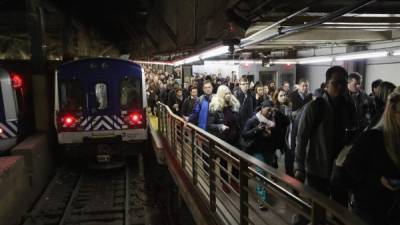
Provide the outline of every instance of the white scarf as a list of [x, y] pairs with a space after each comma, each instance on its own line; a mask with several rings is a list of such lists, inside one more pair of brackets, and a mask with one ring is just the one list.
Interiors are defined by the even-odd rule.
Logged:
[[258, 112], [256, 115], [257, 118], [261, 123], [265, 123], [268, 127], [275, 127], [275, 122], [268, 119], [261, 114], [261, 112]]

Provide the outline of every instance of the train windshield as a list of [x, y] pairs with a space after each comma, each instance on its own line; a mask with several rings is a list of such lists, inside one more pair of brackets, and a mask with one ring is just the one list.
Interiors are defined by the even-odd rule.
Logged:
[[95, 93], [96, 97], [97, 109], [102, 110], [106, 109], [108, 106], [107, 95], [107, 85], [104, 83], [97, 83], [95, 86]]
[[82, 110], [82, 108], [84, 104], [84, 92], [82, 83], [78, 80], [62, 80], [60, 86], [60, 91], [61, 109], [67, 111], [71, 111]]
[[121, 84], [121, 91], [120, 102], [121, 108], [125, 110], [128, 109], [137, 108], [135, 109], [141, 108], [142, 104], [141, 87], [141, 80], [133, 77], [126, 77], [122, 79]]

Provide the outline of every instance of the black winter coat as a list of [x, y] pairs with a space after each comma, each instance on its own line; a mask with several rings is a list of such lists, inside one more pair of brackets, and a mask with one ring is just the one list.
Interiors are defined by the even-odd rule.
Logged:
[[[380, 180], [382, 176], [388, 179], [393, 179], [400, 180], [400, 168], [396, 167], [389, 157], [383, 141], [383, 131], [375, 129], [371, 129], [361, 134], [354, 143], [352, 148], [347, 156], [343, 165], [345, 173], [349, 176], [346, 180], [348, 182], [345, 186], [350, 187], [353, 191], [355, 199], [355, 206], [356, 212], [367, 222], [372, 225], [400, 224], [400, 191], [390, 191], [382, 185]], [[388, 222], [390, 219], [391, 223]]]
[[190, 115], [193, 111], [194, 108], [197, 101], [197, 99], [193, 99], [190, 95], [189, 97], [187, 97], [184, 101], [182, 105], [182, 116], [190, 116]]
[[295, 111], [296, 111], [304, 106], [304, 105], [312, 100], [312, 94], [310, 94], [310, 93], [305, 96], [303, 100], [300, 95], [300, 94], [297, 89], [297, 91], [292, 92], [289, 96], [289, 98], [292, 104], [292, 110]]
[[275, 150], [273, 145], [273, 141], [272, 136], [266, 136], [266, 132], [257, 128], [260, 123], [256, 115], [253, 115], [247, 122], [242, 132], [242, 136], [246, 139], [250, 139], [254, 141], [252, 146], [248, 149], [248, 153], [250, 154], [259, 153], [263, 154], [265, 158], [267, 163], [271, 165], [276, 167], [275, 162], [276, 164]]
[[[224, 112], [222, 111], [209, 111], [208, 115], [207, 124], [207, 131], [232, 145], [236, 147], [239, 147], [239, 141], [240, 133], [239, 124], [238, 113], [233, 111], [229, 108], [224, 110], [231, 110], [231, 111], [233, 115], [232, 121], [227, 121], [225, 118]], [[225, 125], [229, 127], [230, 128], [224, 131], [220, 131], [220, 129], [221, 125]]]
[[250, 92], [250, 91], [247, 92], [247, 96], [240, 90], [239, 92], [238, 90], [237, 96], [236, 96], [240, 103], [239, 118], [240, 127], [243, 131], [243, 129], [248, 119], [250, 119], [252, 116], [255, 108], [256, 102], [254, 97]]

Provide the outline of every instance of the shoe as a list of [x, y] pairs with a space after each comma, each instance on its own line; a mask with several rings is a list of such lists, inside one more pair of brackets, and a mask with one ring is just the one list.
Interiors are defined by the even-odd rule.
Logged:
[[267, 211], [268, 209], [267, 205], [263, 202], [262, 201], [258, 201], [258, 209], [262, 211]]
[[240, 189], [239, 185], [236, 181], [232, 180], [230, 182], [231, 187], [238, 193], [240, 193]]
[[228, 194], [231, 192], [230, 188], [224, 183], [223, 182], [222, 187], [223, 191]]

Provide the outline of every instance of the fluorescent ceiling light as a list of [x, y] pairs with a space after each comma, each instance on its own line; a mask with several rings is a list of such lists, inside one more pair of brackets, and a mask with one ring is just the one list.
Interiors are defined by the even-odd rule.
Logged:
[[329, 62], [333, 61], [333, 57], [311, 57], [307, 58], [302, 58], [298, 59], [298, 63], [301, 64], [309, 64], [316, 63]]
[[400, 50], [394, 50], [392, 54], [394, 56], [399, 56], [400, 54]]
[[205, 59], [221, 55], [225, 54], [229, 52], [229, 47], [227, 46], [220, 46], [204, 52], [199, 54], [201, 59]]
[[185, 64], [184, 60], [180, 60], [175, 62], [172, 64], [175, 66], [180, 66], [184, 64]]
[[154, 65], [152, 64], [159, 65], [168, 65], [173, 66], [174, 64], [169, 62], [153, 61], [146, 61], [134, 60], [134, 62], [141, 64], [149, 64]]
[[336, 56], [335, 59], [337, 61], [353, 60], [360, 59], [365, 59], [383, 57], [388, 56], [388, 51], [377, 51], [379, 52], [374, 52], [356, 53], [352, 53], [339, 56]]
[[297, 60], [295, 59], [279, 59], [277, 60], [273, 60], [272, 59], [271, 64], [297, 64]]
[[184, 64], [188, 64], [194, 62], [201, 60], [200, 59], [199, 55], [196, 55], [188, 58], [186, 58], [182, 61], [184, 61]]
[[205, 59], [204, 64], [226, 64], [230, 65], [239, 64], [262, 64], [262, 60], [206, 60]]

